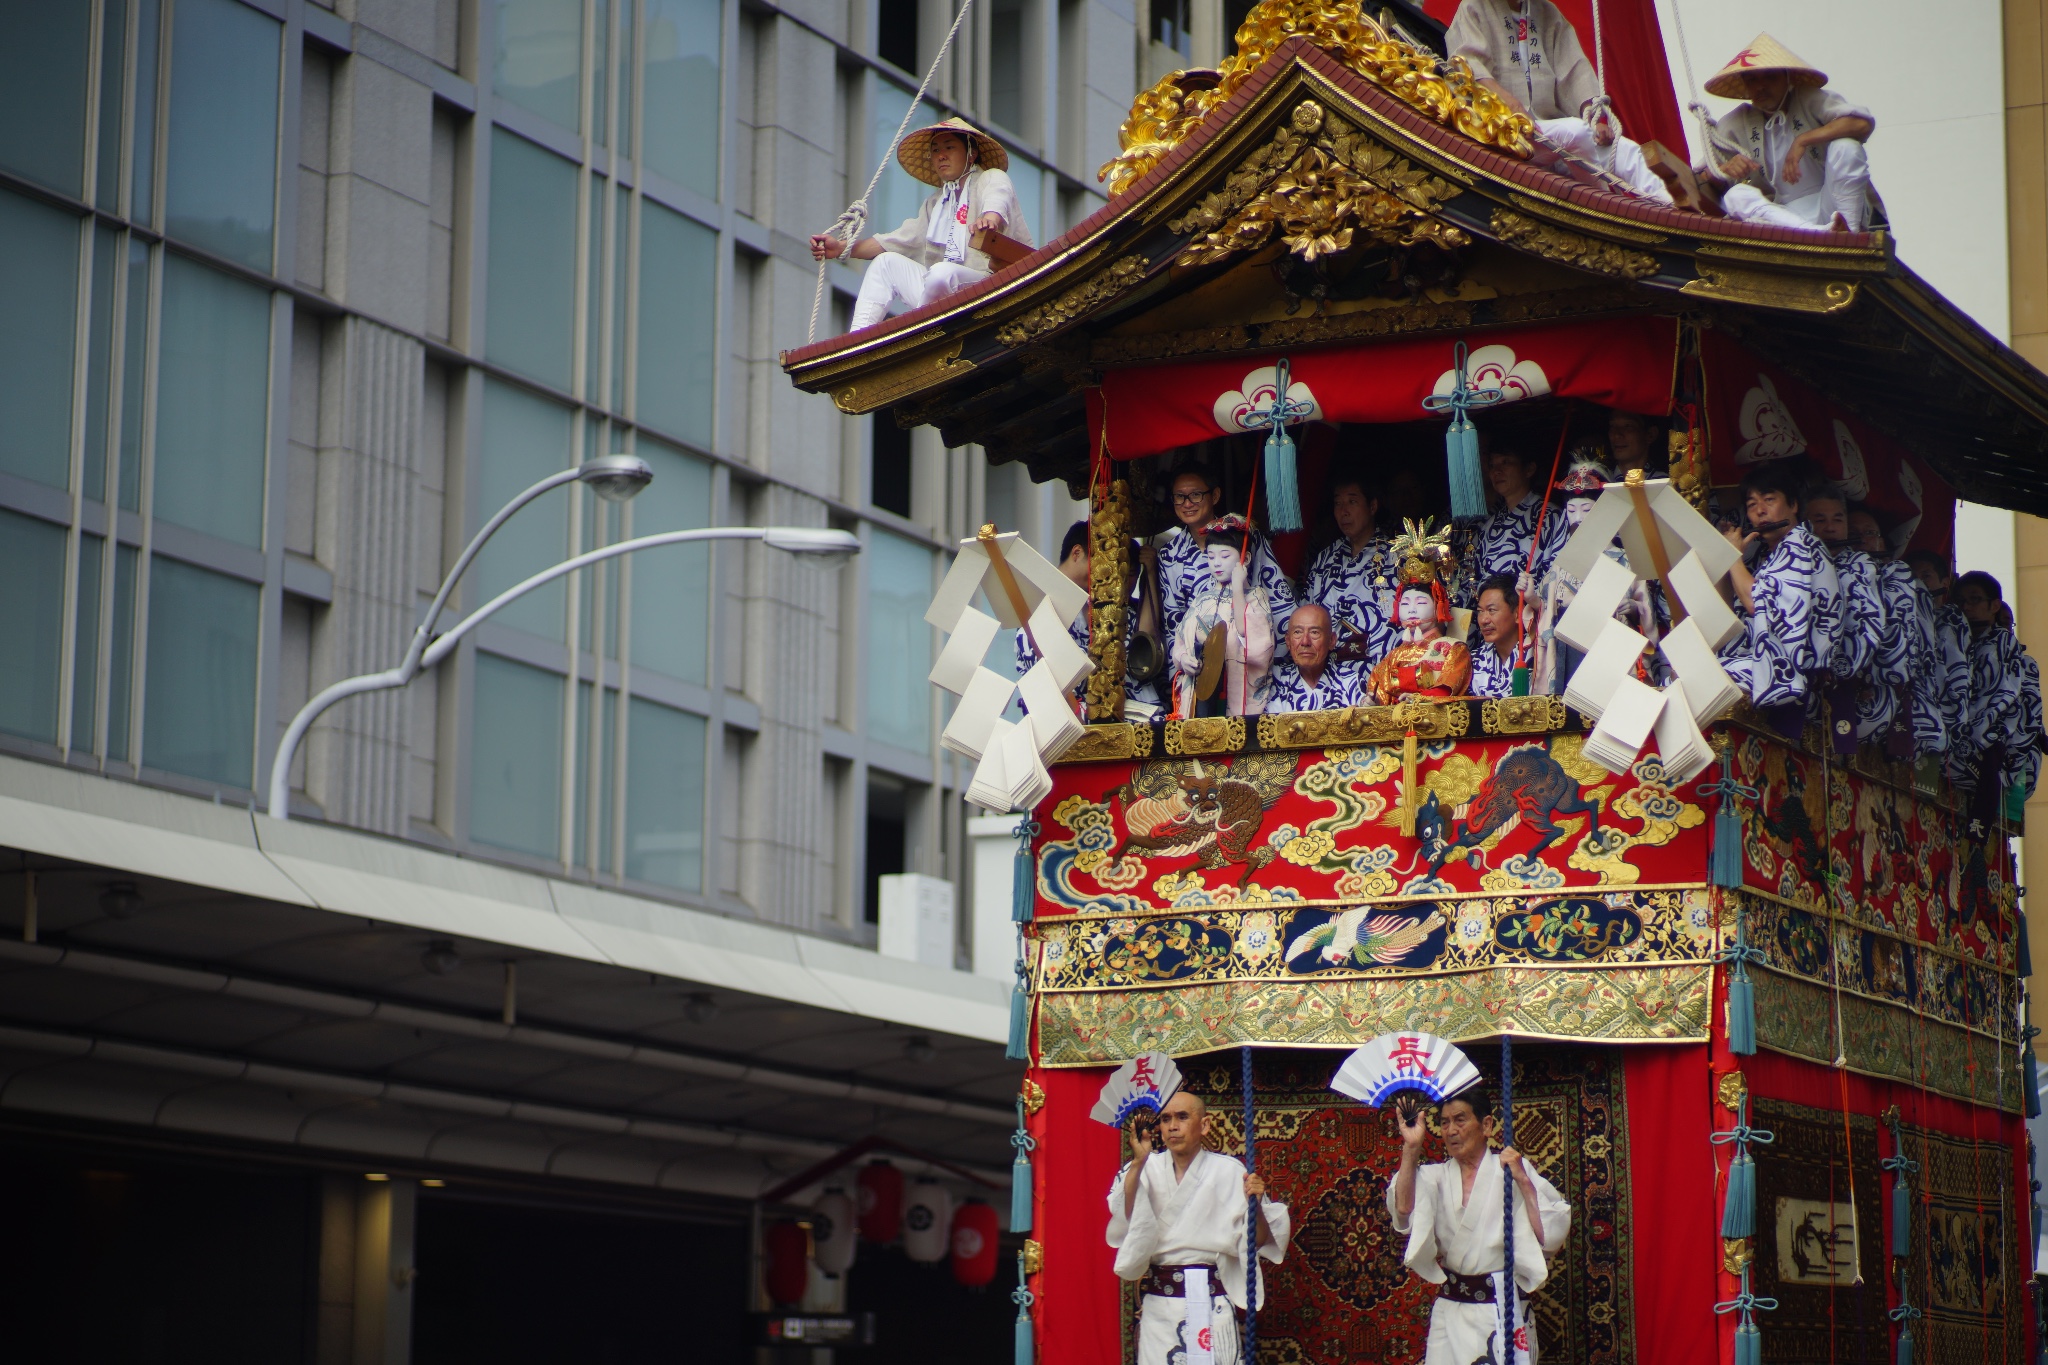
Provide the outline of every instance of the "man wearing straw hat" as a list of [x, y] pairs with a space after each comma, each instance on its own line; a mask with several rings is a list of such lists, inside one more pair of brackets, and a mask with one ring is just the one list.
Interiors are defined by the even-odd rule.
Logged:
[[1745, 221], [1792, 228], [1863, 231], [1881, 207], [1871, 183], [1865, 143], [1876, 125], [1872, 114], [1825, 87], [1828, 77], [1766, 34], [1760, 34], [1704, 85], [1708, 94], [1746, 101], [1717, 121], [1719, 133], [1739, 149], [1737, 155], [1708, 173], [1722, 185], [1721, 204], [1729, 216]]
[[[845, 254], [871, 263], [857, 297], [851, 321], [852, 331], [871, 327], [893, 312], [907, 311], [967, 287], [992, 273], [989, 257], [969, 245], [972, 232], [982, 229], [996, 230], [1028, 246], [1032, 242], [1007, 171], [1007, 153], [998, 141], [956, 117], [909, 133], [898, 145], [898, 161], [913, 177], [935, 187], [915, 215], [896, 229], [860, 240]], [[809, 243], [815, 260], [839, 256], [843, 243], [829, 234], [818, 234]]]

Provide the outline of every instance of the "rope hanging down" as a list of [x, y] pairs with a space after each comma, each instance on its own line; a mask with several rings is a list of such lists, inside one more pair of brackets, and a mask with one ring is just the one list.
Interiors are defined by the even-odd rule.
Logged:
[[1720, 152], [1737, 154], [1739, 150], [1718, 137], [1718, 125], [1701, 98], [1704, 92], [1696, 80], [1685, 33], [1680, 0], [1669, 0], [1690, 97], [1686, 106], [1699, 125], [1702, 141], [1702, 150], [1708, 166], [1718, 175], [1724, 173], [1724, 164]]
[[818, 320], [825, 294], [828, 264], [832, 260], [844, 260], [867, 226], [870, 199], [897, 150], [941, 65], [945, 61], [974, 0], [964, 0], [945, 39], [926, 72], [911, 103], [862, 194], [841, 213], [824, 235], [841, 237], [841, 246], [837, 255], [818, 260], [814, 297], [808, 324], [806, 344], [815, 341]]

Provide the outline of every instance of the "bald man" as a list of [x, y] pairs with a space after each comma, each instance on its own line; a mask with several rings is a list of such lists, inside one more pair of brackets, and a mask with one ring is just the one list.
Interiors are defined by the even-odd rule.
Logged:
[[[1237, 1323], [1247, 1305], [1245, 1260], [1248, 1199], [1259, 1198], [1259, 1260], [1281, 1262], [1291, 1227], [1287, 1206], [1265, 1197], [1265, 1182], [1235, 1159], [1207, 1148], [1211, 1120], [1201, 1097], [1179, 1091], [1163, 1107], [1156, 1136], [1139, 1129], [1132, 1134], [1133, 1160], [1119, 1171], [1109, 1193], [1108, 1245], [1118, 1250], [1113, 1267], [1120, 1278], [1140, 1283], [1137, 1365], [1201, 1365], [1236, 1361], [1241, 1355]], [[1256, 1292], [1263, 1305], [1264, 1276], [1260, 1268]]]
[[1274, 666], [1269, 678], [1267, 712], [1294, 712], [1341, 709], [1361, 704], [1365, 666], [1353, 660], [1332, 660], [1332, 638], [1330, 612], [1319, 602], [1303, 602], [1296, 607], [1286, 627], [1287, 658]]

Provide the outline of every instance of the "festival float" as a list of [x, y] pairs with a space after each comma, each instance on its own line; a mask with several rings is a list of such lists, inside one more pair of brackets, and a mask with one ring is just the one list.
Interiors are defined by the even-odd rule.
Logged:
[[[1263, 0], [1220, 72], [1177, 72], [1136, 100], [1100, 212], [977, 285], [877, 326], [785, 353], [786, 372], [851, 415], [886, 411], [1088, 498], [1091, 558], [1086, 593], [999, 527], [965, 543], [929, 619], [949, 635], [934, 679], [957, 696], [947, 746], [978, 763], [975, 800], [1020, 812], [1015, 1056], [1027, 1064], [1019, 1105], [1020, 1352], [1063, 1365], [1128, 1360], [1135, 1289], [1113, 1275], [1103, 1196], [1128, 1151], [1125, 1131], [1090, 1117], [1115, 1069], [1163, 1053], [1211, 1108], [1217, 1146], [1243, 1157], [1292, 1208], [1292, 1243], [1247, 1331], [1262, 1362], [1419, 1361], [1434, 1290], [1407, 1272], [1382, 1200], [1401, 1148], [1394, 1114], [1331, 1089], [1345, 1054], [1392, 1033], [1453, 1041], [1511, 1106], [1514, 1139], [1573, 1205], [1572, 1229], [1531, 1309], [1547, 1359], [1595, 1364], [1742, 1361], [2021, 1361], [2034, 1359], [2027, 1108], [2035, 1091], [2022, 995], [2028, 953], [2009, 849], [2014, 814], [1976, 815], [1935, 769], [1872, 743], [1844, 754], [1821, 723], [1791, 736], [1763, 721], [1713, 661], [1730, 619], [1721, 588], [1735, 553], [1698, 511], [1758, 461], [1802, 454], [1883, 514], [1897, 549], [1949, 549], [1955, 499], [2048, 513], [2048, 381], [1905, 267], [1885, 232], [1798, 232], [1649, 204], [1530, 157], [1527, 120], [1357, 5]], [[1191, 447], [1224, 473], [1224, 503], [1285, 527], [1274, 484], [1291, 478], [1310, 508], [1340, 446], [1374, 461], [1424, 509], [1453, 506], [1462, 427], [1495, 423], [1549, 452], [1601, 408], [1653, 415], [1667, 423], [1669, 477], [1609, 485], [1565, 552], [1614, 592], [1651, 581], [1674, 606], [1661, 689], [1629, 669], [1610, 613], [1583, 629], [1583, 661], [1557, 695], [1438, 698], [1330, 711], [1134, 720], [1123, 711], [1133, 539], [1166, 526], [1162, 479]], [[1022, 719], [1002, 714], [1019, 682], [980, 663], [999, 630], [1028, 627], [1044, 649]], [[1087, 719], [1032, 703], [1085, 676]], [[1089, 617], [1086, 655], [1057, 647], [1078, 612]]]

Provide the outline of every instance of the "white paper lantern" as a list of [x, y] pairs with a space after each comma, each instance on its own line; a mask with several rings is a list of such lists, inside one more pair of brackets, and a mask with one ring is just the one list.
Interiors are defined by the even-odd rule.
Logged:
[[813, 1258], [820, 1269], [828, 1275], [843, 1275], [853, 1265], [858, 1242], [857, 1214], [853, 1201], [842, 1189], [831, 1187], [817, 1200], [812, 1209]]
[[913, 1184], [906, 1201], [902, 1229], [903, 1244], [907, 1255], [914, 1262], [933, 1264], [945, 1259], [950, 1251], [952, 1201], [946, 1189], [933, 1181], [922, 1178]]

